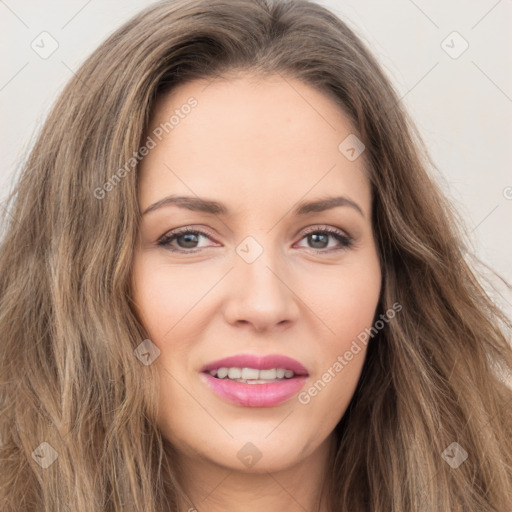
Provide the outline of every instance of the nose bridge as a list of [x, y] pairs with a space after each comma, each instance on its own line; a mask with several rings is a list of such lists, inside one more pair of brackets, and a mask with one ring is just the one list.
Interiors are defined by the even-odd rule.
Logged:
[[228, 306], [226, 310], [228, 319], [232, 323], [241, 321], [251, 323], [259, 329], [297, 318], [298, 311], [294, 296], [290, 289], [285, 285], [287, 278], [283, 258], [278, 246], [274, 246], [272, 235], [261, 231], [259, 235], [248, 236], [240, 242], [236, 248], [236, 257], [232, 276], [234, 280], [232, 287], [228, 294]]
[[282, 257], [278, 247], [274, 247], [271, 235], [262, 231], [261, 234], [254, 236], [250, 235], [240, 242], [236, 248], [237, 258], [235, 265], [236, 273], [239, 277], [244, 288], [252, 290], [252, 295], [261, 293], [269, 299], [274, 295], [279, 295], [283, 284], [276, 275], [281, 267]]

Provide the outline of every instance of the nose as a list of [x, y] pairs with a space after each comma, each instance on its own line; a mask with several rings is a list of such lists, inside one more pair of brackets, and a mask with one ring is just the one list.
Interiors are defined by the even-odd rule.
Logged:
[[264, 250], [260, 256], [253, 262], [249, 263], [237, 255], [235, 261], [235, 267], [231, 273], [224, 310], [226, 321], [232, 325], [237, 326], [247, 325], [259, 332], [290, 326], [298, 319], [300, 310], [298, 303], [299, 299], [293, 290], [293, 285], [289, 270], [286, 270], [286, 262], [273, 256], [270, 250]]

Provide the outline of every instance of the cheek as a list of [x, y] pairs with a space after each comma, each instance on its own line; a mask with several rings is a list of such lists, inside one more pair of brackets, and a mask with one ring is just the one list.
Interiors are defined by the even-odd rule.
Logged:
[[[319, 437], [327, 436], [334, 428], [344, 415], [358, 385], [364, 363], [367, 350], [367, 342], [370, 338], [365, 330], [371, 328], [376, 300], [366, 302], [360, 302], [356, 305], [351, 301], [344, 303], [340, 300], [338, 304], [342, 312], [338, 308], [336, 314], [328, 317], [333, 319], [340, 318], [335, 322], [331, 321], [330, 328], [334, 330], [336, 335], [327, 336], [320, 340], [317, 349], [318, 358], [314, 373], [307, 385], [299, 394], [297, 398], [300, 408], [304, 408], [303, 413], [305, 424], [314, 425]], [[320, 425], [317, 418], [322, 418]]]
[[381, 285], [381, 273], [376, 253], [348, 264], [336, 272], [331, 272], [330, 279], [318, 279], [316, 283], [322, 283], [321, 287], [310, 287], [306, 302], [322, 321], [324, 335], [316, 337], [316, 346], [317, 362], [313, 378], [298, 399], [312, 417], [320, 416], [324, 418], [324, 427], [326, 431], [338, 422], [346, 409], [357, 386], [364, 362], [371, 330], [380, 295]]
[[352, 259], [334, 271], [331, 267], [318, 272], [313, 278], [302, 282], [300, 295], [309, 308], [324, 325], [324, 354], [332, 356], [333, 351], [345, 350], [359, 334], [372, 325], [380, 295], [381, 287], [381, 273], [376, 253], [363, 256]]
[[[167, 340], [175, 337], [178, 332], [186, 338], [186, 333], [182, 332], [185, 326], [194, 327], [195, 323], [188, 320], [198, 302], [215, 284], [216, 276], [209, 272], [202, 273], [198, 267], [191, 265], [173, 266], [164, 264], [149, 257], [144, 257], [135, 261], [133, 276], [134, 284], [134, 297], [140, 316], [149, 335], [155, 340]], [[180, 342], [184, 339], [180, 337]]]
[[[191, 347], [200, 335], [202, 328], [194, 318], [194, 306], [205, 293], [211, 277], [198, 275], [197, 270], [193, 273], [187, 268], [162, 264], [158, 258], [145, 255], [135, 257], [133, 268], [134, 300], [141, 320], [151, 341], [160, 348], [160, 354], [154, 363], [158, 371], [159, 406], [158, 423], [167, 438], [181, 445], [180, 432], [171, 426], [181, 423], [187, 425], [197, 420], [197, 412], [190, 404], [190, 398], [176, 382], [185, 382], [186, 365]], [[173, 339], [179, 340], [179, 343], [173, 343]]]

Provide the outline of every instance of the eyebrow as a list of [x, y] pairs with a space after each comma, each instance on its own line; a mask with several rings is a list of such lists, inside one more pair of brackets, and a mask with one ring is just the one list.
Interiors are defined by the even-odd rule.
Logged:
[[[141, 214], [144, 215], [169, 205], [175, 205], [181, 208], [221, 216], [229, 216], [231, 211], [222, 203], [212, 200], [197, 197], [187, 196], [178, 196], [170, 195], [152, 204]], [[325, 211], [337, 207], [345, 206], [353, 209], [359, 213], [364, 219], [364, 213], [360, 206], [354, 201], [344, 196], [335, 196], [307, 202], [300, 202], [292, 213], [298, 216]]]

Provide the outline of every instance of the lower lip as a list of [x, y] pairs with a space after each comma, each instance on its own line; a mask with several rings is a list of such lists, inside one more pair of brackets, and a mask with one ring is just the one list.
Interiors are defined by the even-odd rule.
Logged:
[[307, 376], [299, 376], [277, 382], [265, 384], [247, 384], [229, 380], [216, 378], [206, 373], [201, 373], [202, 377], [210, 388], [220, 397], [234, 404], [247, 407], [270, 407], [279, 405], [293, 396], [304, 386]]

